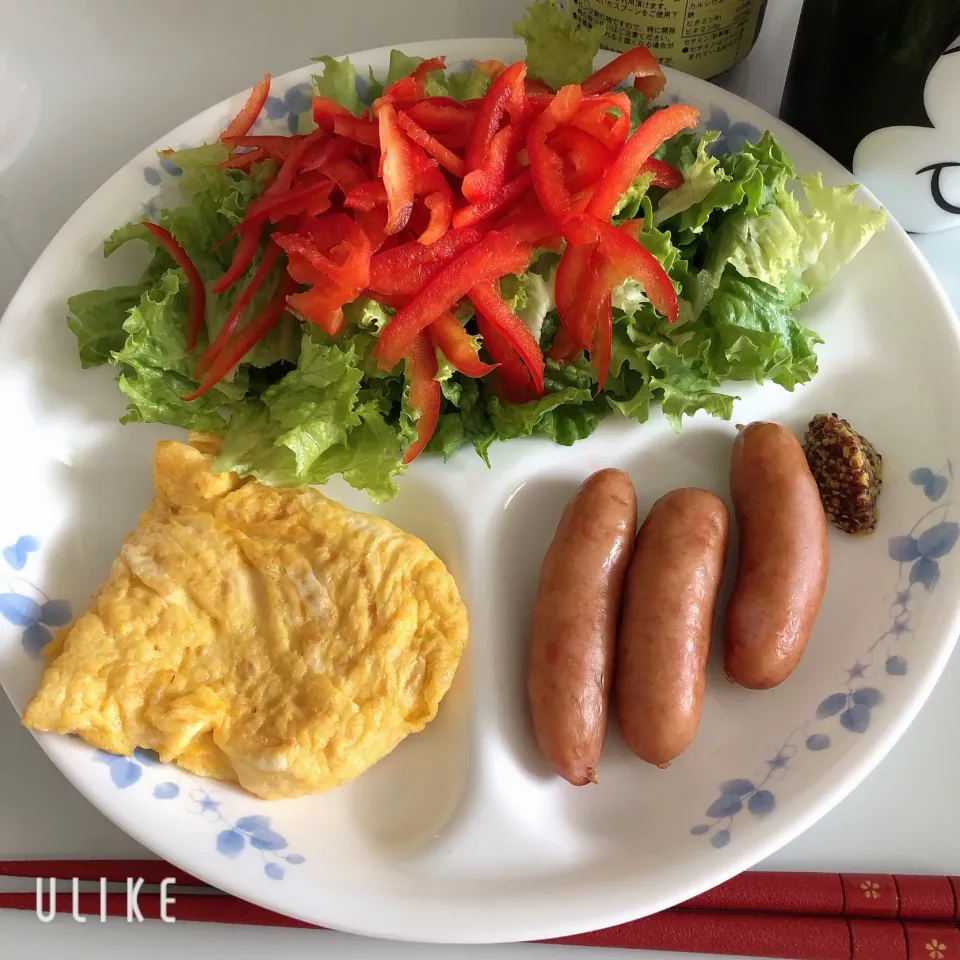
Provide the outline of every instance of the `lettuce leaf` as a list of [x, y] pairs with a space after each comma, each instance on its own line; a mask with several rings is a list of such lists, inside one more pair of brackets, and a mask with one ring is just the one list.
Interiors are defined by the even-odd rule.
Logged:
[[89, 291], [70, 297], [67, 302], [71, 315], [67, 319], [68, 326], [77, 338], [79, 356], [83, 367], [98, 366], [107, 362], [113, 352], [121, 349], [126, 339], [126, 333], [123, 328], [129, 312], [138, 305], [144, 291], [141, 286], [120, 286], [106, 289]]
[[348, 56], [339, 61], [331, 56], [320, 56], [312, 59], [324, 65], [324, 72], [320, 75], [312, 75], [314, 94], [333, 100], [348, 110], [355, 116], [360, 116], [366, 108], [357, 90], [355, 69]]
[[555, 0], [536, 0], [528, 7], [523, 19], [514, 24], [514, 33], [525, 40], [528, 76], [542, 80], [556, 90], [565, 85], [581, 83], [592, 72], [594, 59], [599, 49], [604, 29], [599, 25], [588, 29], [579, 25], [570, 14], [565, 12]]

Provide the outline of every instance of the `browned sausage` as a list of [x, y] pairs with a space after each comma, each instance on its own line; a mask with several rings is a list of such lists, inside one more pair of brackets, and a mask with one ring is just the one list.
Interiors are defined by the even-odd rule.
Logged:
[[597, 781], [596, 769], [606, 733], [617, 624], [624, 578], [632, 551], [637, 519], [636, 493], [630, 478], [620, 470], [604, 469], [588, 478], [565, 508], [553, 540], [544, 559], [533, 609], [528, 677], [528, 694], [535, 736], [542, 755], [558, 774], [576, 786]]
[[787, 428], [776, 423], [758, 422], [741, 429], [734, 444], [730, 478], [732, 499], [739, 531], [739, 566], [733, 594], [726, 612], [724, 647], [725, 671], [729, 679], [751, 689], [768, 689], [783, 682], [799, 663], [820, 608], [826, 585], [829, 560], [826, 520], [818, 490], [799, 442]]
[[639, 759], [664, 767], [690, 745], [699, 726], [717, 594], [722, 580], [729, 533], [729, 515], [725, 503], [712, 492], [688, 487], [667, 493], [656, 502], [640, 528], [624, 588], [624, 603], [618, 639], [615, 674], [616, 706], [620, 729], [628, 747]]

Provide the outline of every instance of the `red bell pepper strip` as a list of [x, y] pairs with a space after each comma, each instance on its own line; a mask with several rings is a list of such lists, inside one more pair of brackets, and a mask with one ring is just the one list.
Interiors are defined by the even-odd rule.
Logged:
[[530, 374], [519, 355], [506, 338], [498, 330], [496, 326], [480, 312], [476, 317], [479, 332], [483, 340], [483, 345], [497, 365], [497, 369], [492, 376], [494, 392], [509, 403], [522, 403], [536, 399], [538, 395]]
[[414, 189], [414, 161], [411, 146], [397, 123], [397, 115], [393, 105], [381, 99], [375, 107], [380, 132], [382, 177], [387, 194], [388, 218], [387, 228], [388, 234], [398, 233], [406, 225], [413, 207]]
[[420, 62], [411, 74], [398, 80], [384, 90], [382, 97], [389, 100], [404, 99], [414, 99], [423, 97], [425, 93], [425, 81], [429, 73], [445, 69], [445, 56], [439, 56]]
[[567, 126], [558, 131], [551, 139], [549, 143], [550, 148], [558, 151], [573, 169], [573, 175], [568, 178], [569, 191], [576, 192], [599, 181], [612, 160], [612, 154], [600, 140], [578, 128], [571, 126]]
[[271, 77], [268, 72], [263, 78], [254, 85], [244, 106], [228, 125], [220, 138], [240, 136], [247, 134], [259, 115], [268, 97], [271, 83]]
[[666, 140], [682, 130], [696, 126], [698, 119], [698, 111], [686, 105], [672, 105], [651, 115], [640, 126], [628, 140], [604, 176], [586, 209], [587, 214], [606, 220], [610, 218], [617, 203], [630, 186], [654, 151]]
[[355, 210], [354, 217], [356, 221], [364, 231], [369, 239], [372, 253], [380, 250], [387, 238], [386, 228], [387, 220], [387, 214], [386, 205], [375, 207], [369, 211]]
[[237, 154], [228, 160], [216, 165], [220, 169], [237, 169], [244, 170], [248, 169], [255, 163], [270, 159], [268, 153], [262, 148], [258, 148], [242, 153]]
[[525, 91], [528, 97], [538, 95], [553, 96], [554, 92], [552, 88], [541, 79], [526, 78], [524, 83]]
[[390, 250], [378, 254], [372, 258], [370, 270], [370, 288], [381, 293], [390, 295], [415, 293], [444, 265], [480, 241], [483, 235], [479, 230], [472, 228], [448, 230], [439, 240], [427, 247], [416, 241], [400, 245]]
[[[342, 213], [331, 213], [319, 218], [306, 217], [302, 220], [300, 230], [293, 234], [274, 233], [273, 241], [292, 257], [299, 257], [306, 261], [317, 273], [344, 287], [361, 290], [370, 284], [370, 242], [365, 232], [353, 219]], [[304, 274], [299, 274], [300, 282], [311, 282], [300, 279]]]
[[371, 120], [361, 119], [349, 115], [347, 116], [335, 116], [333, 123], [333, 129], [336, 134], [358, 143], [379, 148], [380, 144], [378, 125]]
[[346, 194], [344, 201], [344, 206], [353, 209], [368, 212], [378, 206], [386, 206], [387, 200], [386, 190], [381, 180], [372, 180], [359, 185]]
[[242, 223], [229, 234], [224, 240], [239, 232], [239, 240], [230, 266], [212, 286], [213, 292], [219, 294], [230, 288], [244, 273], [253, 261], [259, 246], [262, 222], [254, 221], [246, 224]]
[[562, 327], [577, 346], [582, 349], [590, 349], [592, 330], [587, 328], [588, 320], [584, 313], [582, 304], [578, 302], [577, 294], [590, 264], [597, 244], [578, 244], [568, 243], [562, 254], [555, 278], [555, 300]]
[[669, 164], [651, 156], [641, 167], [640, 174], [651, 173], [655, 176], [651, 184], [669, 190], [676, 189], [684, 183], [684, 176], [681, 171]]
[[630, 74], [634, 74], [634, 88], [642, 92], [649, 101], [655, 99], [663, 90], [666, 80], [660, 65], [647, 48], [643, 46], [637, 46], [619, 56], [586, 79], [582, 84], [583, 94], [599, 94], [611, 89], [627, 78]]
[[449, 363], [459, 372], [473, 378], [481, 378], [494, 370], [495, 366], [482, 361], [471, 338], [463, 326], [450, 311], [445, 311], [426, 329], [434, 346], [439, 349]]
[[316, 288], [295, 294], [289, 298], [289, 307], [303, 318], [319, 327], [331, 337], [336, 337], [342, 332], [345, 326], [345, 318], [343, 313], [342, 306], [332, 306], [329, 296]]
[[286, 136], [274, 135], [238, 136], [221, 137], [222, 142], [228, 146], [250, 148], [259, 148], [267, 155], [279, 161], [284, 160], [300, 140], [304, 139], [304, 135]]
[[407, 449], [403, 458], [404, 464], [409, 463], [417, 457], [429, 443], [438, 423], [441, 401], [441, 390], [439, 382], [435, 379], [438, 371], [438, 365], [435, 350], [429, 338], [425, 333], [421, 333], [414, 341], [406, 365], [406, 376], [410, 387], [409, 398], [410, 405], [419, 415], [416, 422], [417, 438]]
[[333, 160], [348, 156], [354, 147], [351, 141], [334, 135], [328, 140], [317, 143], [303, 158], [300, 173], [320, 172], [326, 164]]
[[461, 185], [463, 196], [472, 203], [478, 203], [495, 197], [503, 191], [511, 165], [523, 141], [524, 130], [520, 124], [510, 123], [497, 132], [489, 143], [485, 159], [481, 165], [465, 175]]
[[562, 158], [547, 143], [548, 138], [559, 125], [570, 121], [578, 110], [581, 100], [580, 88], [575, 85], [568, 85], [561, 89], [548, 107], [531, 125], [526, 142], [535, 190], [543, 209], [559, 227], [570, 214], [570, 193], [565, 184]]
[[237, 298], [215, 340], [204, 352], [197, 361], [194, 378], [199, 380], [225, 347], [250, 303], [270, 272], [281, 253], [280, 248], [271, 242], [267, 246], [262, 261], [253, 277]]
[[293, 216], [306, 212], [316, 216], [330, 208], [330, 194], [334, 187], [333, 181], [321, 179], [311, 183], [307, 183], [274, 196], [266, 192], [248, 205], [244, 213], [243, 224], [268, 220], [275, 223], [287, 216]]
[[185, 274], [187, 279], [189, 294], [187, 342], [187, 351], [191, 352], [195, 348], [205, 321], [206, 305], [206, 289], [202, 278], [189, 256], [168, 230], [152, 222], [143, 222], [146, 228], [166, 250]]
[[430, 98], [420, 101], [405, 103], [398, 101], [395, 108], [403, 111], [423, 129], [434, 132], [459, 131], [469, 131], [473, 127], [476, 109], [449, 98]]
[[389, 370], [407, 353], [417, 335], [444, 311], [450, 309], [477, 284], [487, 280], [494, 280], [508, 273], [519, 273], [527, 268], [533, 246], [505, 233], [490, 232], [484, 239], [441, 267], [416, 294], [407, 306], [400, 310], [384, 327], [374, 349], [374, 355], [380, 367]]
[[518, 95], [524, 98], [523, 83], [526, 73], [526, 63], [519, 61], [508, 68], [498, 76], [480, 102], [472, 128], [465, 155], [465, 170], [469, 173], [483, 165], [489, 144], [498, 130], [504, 115], [510, 106], [512, 115], [520, 110], [517, 99]]
[[618, 229], [630, 236], [635, 240], [639, 241], [639, 237], [643, 229], [644, 221], [642, 216], [634, 219], [625, 221], [619, 225]]
[[510, 308], [500, 295], [496, 282], [491, 279], [477, 283], [470, 288], [469, 295], [477, 311], [505, 337], [521, 358], [530, 374], [535, 388], [538, 394], [543, 393], [544, 361], [539, 345], [530, 331]]
[[345, 196], [358, 187], [368, 181], [368, 176], [356, 162], [345, 156], [330, 158], [322, 167], [322, 172], [336, 183]]
[[423, 245], [430, 245], [440, 239], [450, 228], [453, 205], [453, 198], [451, 189], [441, 175], [440, 180], [443, 186], [439, 189], [426, 195], [423, 202], [430, 214], [430, 219], [427, 227], [418, 238], [418, 242]]
[[599, 243], [602, 256], [612, 264], [612, 277], [608, 290], [619, 285], [630, 276], [640, 282], [652, 305], [671, 322], [676, 322], [678, 315], [678, 300], [671, 281], [660, 262], [626, 231], [620, 230], [603, 220], [587, 215], [574, 215], [565, 226], [565, 234], [571, 243]]
[[532, 175], [530, 170], [526, 169], [506, 185], [498, 195], [490, 199], [459, 208], [453, 212], [452, 223], [455, 228], [470, 226], [481, 222], [504, 208], [513, 204], [530, 189], [532, 182]]
[[411, 140], [439, 162], [446, 169], [458, 177], [463, 178], [465, 169], [464, 161], [452, 151], [414, 121], [408, 113], [398, 112], [397, 121], [401, 128]]
[[292, 278], [287, 275], [283, 279], [273, 297], [264, 307], [223, 349], [206, 372], [197, 390], [182, 398], [186, 401], [191, 401], [207, 393], [239, 364], [247, 354], [277, 323], [287, 307], [287, 299], [296, 286]]
[[596, 98], [584, 99], [576, 115], [571, 121], [571, 125], [597, 138], [610, 150], [620, 151], [630, 132], [631, 103], [626, 94], [621, 92], [607, 94]]
[[335, 119], [339, 117], [353, 117], [352, 113], [335, 101], [324, 97], [314, 96], [312, 100], [312, 114], [314, 120], [320, 128], [329, 132], [333, 131]]
[[481, 61], [474, 59], [472, 61], [473, 66], [492, 80], [495, 79], [507, 69], [506, 65], [502, 61], [494, 59], [489, 59]]
[[562, 365], [569, 364], [576, 359], [581, 350], [577, 343], [571, 337], [562, 325], [556, 332], [553, 343], [546, 353], [547, 358]]

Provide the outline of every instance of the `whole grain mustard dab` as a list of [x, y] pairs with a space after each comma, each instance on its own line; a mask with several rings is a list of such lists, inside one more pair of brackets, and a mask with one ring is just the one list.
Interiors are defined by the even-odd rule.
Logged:
[[815, 415], [805, 433], [804, 450], [808, 464], [816, 482], [827, 518], [842, 531], [855, 536], [868, 535], [874, 532], [878, 521], [877, 503], [882, 486], [882, 457], [868, 440], [852, 428], [848, 422], [833, 413]]

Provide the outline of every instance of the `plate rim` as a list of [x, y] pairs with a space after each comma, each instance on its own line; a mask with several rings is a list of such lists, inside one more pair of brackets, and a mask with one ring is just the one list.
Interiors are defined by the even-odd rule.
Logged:
[[[217, 861], [201, 853], [196, 857], [200, 869], [188, 858], [181, 858], [172, 842], [173, 852], [158, 852], [167, 846], [164, 838], [152, 836], [136, 821], [128, 804], [106, 809], [94, 798], [98, 792], [90, 778], [72, 777], [46, 743], [58, 739], [52, 734], [30, 733], [59, 770], [86, 800], [137, 842], [180, 869], [197, 876], [217, 875], [212, 885], [239, 898], [290, 917], [351, 934], [384, 939], [429, 943], [462, 944], [498, 943], [557, 938], [620, 924], [666, 909], [699, 894], [752, 867], [805, 832], [857, 788], [882, 761], [912, 723], [940, 679], [960, 635], [960, 599], [950, 618], [950, 634], [942, 639], [922, 679], [882, 731], [852, 757], [850, 764], [825, 783], [822, 791], [767, 838], [754, 839], [728, 852], [713, 871], [702, 871], [703, 879], [687, 884], [682, 895], [650, 896], [644, 909], [603, 911], [595, 908], [587, 925], [562, 921], [511, 931], [483, 932], [479, 923], [474, 935], [438, 936], [431, 929], [400, 932], [379, 927], [374, 913], [371, 923], [343, 923], [289, 908], [278, 891], [277, 897], [251, 895], [230, 881], [233, 874], [226, 861], [221, 869], [206, 870], [206, 865], [218, 867]], [[57, 253], [72, 223], [110, 191], [112, 184], [133, 166], [154, 158], [157, 150], [180, 128], [216, 111], [227, 112], [229, 105], [249, 93], [249, 87], [188, 117], [125, 162], [82, 202], [64, 222], [29, 269], [0, 318], [0, 351], [15, 333], [7, 332], [3, 320], [28, 297], [41, 264]], [[390, 44], [344, 54], [363, 62], [397, 47], [412, 53], [443, 51], [453, 60], [472, 47], [485, 45], [521, 51], [521, 40], [503, 37], [475, 37]], [[743, 97], [703, 80], [666, 67], [668, 82], [690, 85], [706, 97], [716, 97], [762, 115], [772, 128], [787, 128], [819, 155], [828, 168], [840, 165], [806, 137]], [[960, 321], [932, 268], [901, 226], [888, 214], [887, 230], [906, 243], [914, 262], [947, 318], [956, 343], [960, 348]], [[306, 64], [272, 78], [279, 85], [288, 85], [311, 67]], [[880, 206], [874, 195], [847, 170], [842, 168], [849, 183], [857, 183], [868, 202]], [[615, 54], [601, 50], [596, 63], [607, 63]]]

